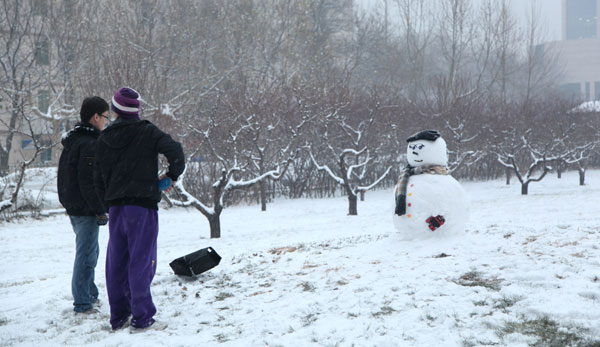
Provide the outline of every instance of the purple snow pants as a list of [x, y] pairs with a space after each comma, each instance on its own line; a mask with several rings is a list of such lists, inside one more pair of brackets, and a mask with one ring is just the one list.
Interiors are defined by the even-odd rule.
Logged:
[[125, 205], [123, 206], [112, 206], [109, 210], [109, 239], [106, 260], [106, 281], [111, 315], [110, 322], [113, 329], [119, 329], [132, 314], [131, 326], [138, 328], [145, 328], [154, 322], [153, 317], [156, 312], [156, 308], [151, 298], [150, 286], [156, 270], [158, 224], [158, 211], [137, 206]]

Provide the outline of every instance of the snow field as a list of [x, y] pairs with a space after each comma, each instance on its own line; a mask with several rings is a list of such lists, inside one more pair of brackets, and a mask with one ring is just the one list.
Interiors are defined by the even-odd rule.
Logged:
[[[166, 330], [132, 335], [126, 331], [110, 332], [104, 272], [108, 228], [101, 227], [99, 261], [95, 274], [102, 301], [99, 315], [73, 315], [70, 282], [74, 252], [74, 234], [65, 215], [0, 225], [0, 346], [63, 345], [116, 346], [192, 346], [204, 344], [227, 346], [460, 346], [494, 344], [508, 346], [526, 346], [537, 341], [538, 337], [507, 329], [511, 324], [546, 317], [559, 324], [558, 333], [571, 333], [586, 341], [600, 341], [600, 281], [599, 242], [600, 171], [589, 171], [586, 186], [578, 187], [577, 174], [568, 172], [559, 181], [554, 175], [531, 185], [529, 196], [521, 196], [517, 182], [507, 187], [502, 181], [462, 183], [471, 201], [469, 224], [463, 236], [406, 241], [399, 237], [392, 224], [393, 190], [369, 192], [358, 206], [358, 216], [347, 216], [347, 198], [278, 200], [261, 213], [258, 206], [228, 207], [222, 214], [222, 239], [210, 240], [206, 219], [194, 209], [161, 210], [157, 273], [151, 289], [158, 312], [156, 318], [170, 324]], [[172, 259], [211, 245], [223, 258], [219, 266], [191, 280], [174, 276], [168, 264]]]

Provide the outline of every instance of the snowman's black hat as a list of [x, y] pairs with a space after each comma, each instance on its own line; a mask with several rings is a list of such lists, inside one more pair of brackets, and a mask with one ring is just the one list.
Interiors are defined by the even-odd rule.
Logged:
[[422, 131], [417, 133], [411, 136], [407, 139], [407, 142], [411, 142], [421, 140], [434, 141], [442, 135], [436, 130], [424, 130]]

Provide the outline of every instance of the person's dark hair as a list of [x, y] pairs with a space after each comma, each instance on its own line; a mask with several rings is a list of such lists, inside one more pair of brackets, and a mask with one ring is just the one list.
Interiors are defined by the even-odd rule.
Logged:
[[96, 96], [86, 97], [83, 101], [80, 112], [80, 118], [82, 122], [88, 122], [96, 113], [100, 115], [109, 109], [109, 105], [103, 98]]

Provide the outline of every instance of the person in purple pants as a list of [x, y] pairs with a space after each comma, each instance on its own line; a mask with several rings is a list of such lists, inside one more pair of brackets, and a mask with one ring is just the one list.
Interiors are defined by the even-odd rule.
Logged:
[[175, 141], [147, 120], [140, 120], [139, 113], [140, 107], [139, 94], [131, 88], [123, 87], [116, 91], [111, 102], [111, 108], [117, 119], [103, 131], [97, 141], [94, 183], [99, 196], [103, 197], [109, 209], [109, 238], [106, 262], [106, 278], [110, 309], [110, 322], [113, 330], [124, 328], [130, 323], [130, 332], [138, 332], [151, 328], [160, 330], [166, 328], [166, 324], [154, 320], [156, 308], [152, 300], [150, 286], [156, 271], [158, 224], [158, 203], [161, 197], [158, 187], [158, 157], [161, 153], [167, 158], [169, 168], [166, 174], [174, 183], [184, 170], [185, 160], [181, 144]]

